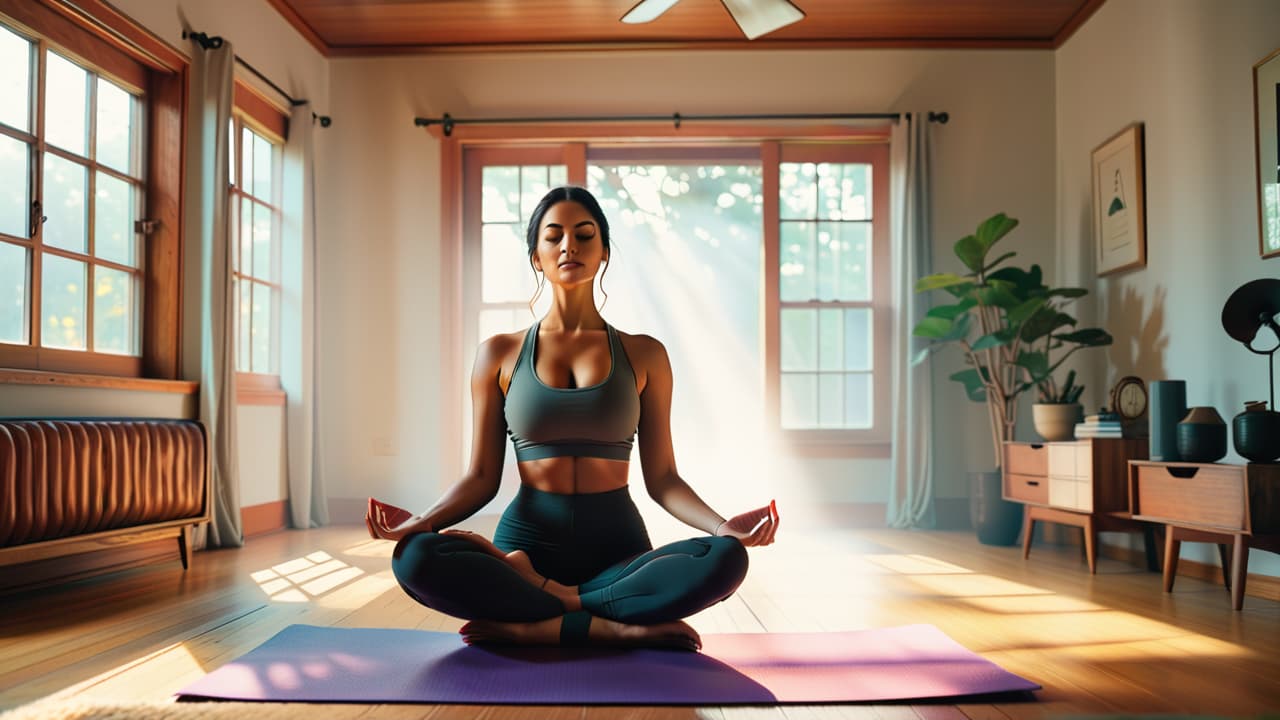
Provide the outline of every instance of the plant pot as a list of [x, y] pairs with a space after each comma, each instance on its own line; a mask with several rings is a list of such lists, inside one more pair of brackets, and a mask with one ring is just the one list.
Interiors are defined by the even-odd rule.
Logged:
[[1032, 405], [1034, 429], [1045, 441], [1061, 441], [1074, 439], [1075, 425], [1083, 421], [1083, 406], [1078, 403], [1067, 404], [1063, 403], [1036, 403]]
[[999, 470], [986, 472], [969, 472], [970, 490], [970, 519], [980, 543], [987, 545], [1008, 546], [1016, 543], [1021, 528], [1023, 516], [1023, 504], [1004, 500], [1002, 496], [1002, 474]]
[[1265, 410], [1253, 410], [1239, 413], [1233, 420], [1233, 443], [1237, 453], [1251, 462], [1260, 463], [1270, 463], [1280, 456], [1280, 412]]

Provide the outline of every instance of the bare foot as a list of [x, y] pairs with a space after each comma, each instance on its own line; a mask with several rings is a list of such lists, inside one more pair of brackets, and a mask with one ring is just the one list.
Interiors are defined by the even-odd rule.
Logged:
[[[664, 648], [698, 651], [702, 647], [698, 633], [686, 623], [679, 621], [654, 625], [631, 625], [593, 616], [588, 637], [589, 645]], [[561, 618], [526, 623], [510, 623], [482, 620], [474, 620], [465, 624], [460, 631], [466, 644], [559, 645]]]
[[503, 556], [519, 573], [529, 583], [558, 598], [567, 613], [581, 609], [581, 601], [577, 591], [577, 586], [567, 586], [538, 574], [534, 568], [527, 554], [521, 550], [516, 550]]

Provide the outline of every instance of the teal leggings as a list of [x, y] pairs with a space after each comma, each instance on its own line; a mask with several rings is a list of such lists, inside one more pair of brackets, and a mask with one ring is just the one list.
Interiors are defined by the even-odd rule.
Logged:
[[[578, 585], [584, 610], [591, 615], [631, 624], [652, 624], [682, 619], [729, 597], [743, 581], [748, 567], [747, 552], [737, 539], [711, 536], [683, 540], [652, 549], [641, 518], [626, 488], [603, 493], [569, 495], [544, 492], [523, 485], [499, 522], [493, 543], [505, 552], [525, 550], [537, 572], [565, 585]], [[558, 617], [566, 613], [559, 599], [524, 580], [511, 566], [464, 537], [429, 532], [406, 536], [395, 547], [391, 568], [404, 591], [424, 605], [457, 618], [528, 622]]]

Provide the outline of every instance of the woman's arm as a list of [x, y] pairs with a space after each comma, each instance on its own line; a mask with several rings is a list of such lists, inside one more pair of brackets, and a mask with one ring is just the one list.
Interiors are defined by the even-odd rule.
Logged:
[[[764, 521], [757, 526], [754, 521], [744, 530], [740, 530], [708, 506], [679, 475], [676, 468], [670, 428], [671, 403], [673, 380], [668, 354], [662, 343], [648, 336], [633, 336], [637, 339], [639, 362], [645, 374], [644, 388], [641, 394], [641, 413], [639, 427], [640, 458], [646, 487], [650, 497], [675, 517], [688, 525], [714, 535], [732, 534], [748, 545], [769, 544], [778, 523], [776, 513], [765, 507]], [[745, 518], [746, 514], [733, 519]]]
[[380, 512], [376, 501], [371, 502], [370, 530], [379, 537], [397, 539], [412, 532], [439, 531], [469, 517], [487, 504], [497, 494], [503, 469], [505, 450], [505, 420], [503, 412], [504, 401], [498, 378], [504, 356], [509, 349], [510, 337], [499, 335], [486, 340], [479, 347], [471, 378], [473, 409], [473, 441], [469, 468], [462, 478], [455, 482], [433, 506], [425, 512], [408, 518], [396, 517], [390, 512]]

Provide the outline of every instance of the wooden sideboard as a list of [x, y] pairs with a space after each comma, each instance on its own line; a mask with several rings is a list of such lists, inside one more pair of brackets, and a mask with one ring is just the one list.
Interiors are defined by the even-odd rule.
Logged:
[[[1128, 486], [1134, 519], [1166, 525], [1163, 579], [1165, 593], [1172, 590], [1182, 541], [1215, 543], [1219, 545], [1225, 580], [1232, 593], [1232, 605], [1235, 610], [1242, 609], [1247, 572], [1248, 550], [1252, 547], [1280, 553], [1280, 464], [1263, 464], [1171, 463], [1147, 461], [1131, 461], [1128, 470]], [[1225, 550], [1227, 543], [1232, 548], [1229, 560]]]
[[1157, 569], [1154, 538], [1149, 526], [1134, 520], [1130, 512], [1127, 477], [1129, 461], [1148, 457], [1148, 447], [1146, 438], [1093, 438], [1080, 440], [1038, 443], [1008, 442], [1004, 444], [1004, 456], [1002, 466], [1004, 499], [1025, 504], [1023, 528], [1023, 557], [1028, 558], [1036, 521], [1059, 523], [1079, 527], [1083, 530], [1086, 558], [1091, 572], [1096, 572], [1096, 533], [1102, 531], [1143, 531], [1149, 569]]

